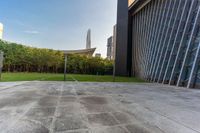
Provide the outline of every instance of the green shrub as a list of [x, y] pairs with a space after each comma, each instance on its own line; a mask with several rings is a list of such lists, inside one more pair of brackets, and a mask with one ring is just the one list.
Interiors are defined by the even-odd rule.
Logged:
[[[14, 43], [10, 43], [3, 41], [0, 40], [0, 50], [4, 52], [4, 66], [3, 70], [7, 72], [28, 72], [55, 73], [63, 73], [64, 67], [64, 56], [63, 52], [55, 50], [49, 49], [44, 49], [25, 46]], [[69, 55], [68, 58], [67, 71], [68, 73], [87, 74], [97, 74], [101, 75], [108, 74], [112, 74], [113, 66], [113, 62], [105, 59], [93, 57], [89, 57], [81, 55]]]

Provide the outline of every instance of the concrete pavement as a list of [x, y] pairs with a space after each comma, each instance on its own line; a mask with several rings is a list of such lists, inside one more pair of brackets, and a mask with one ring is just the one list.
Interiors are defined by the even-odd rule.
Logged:
[[142, 84], [120, 83], [90, 83], [68, 82], [20, 82], [18, 83], [0, 83], [0, 132], [3, 133], [79, 133], [164, 133], [200, 133], [200, 90], [195, 90], [166, 86], [155, 84]]

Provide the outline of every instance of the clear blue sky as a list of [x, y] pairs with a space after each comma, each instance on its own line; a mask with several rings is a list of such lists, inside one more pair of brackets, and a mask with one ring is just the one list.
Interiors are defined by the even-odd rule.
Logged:
[[97, 52], [101, 52], [105, 58], [106, 52], [106, 48], [107, 38], [112, 35], [113, 30], [113, 26], [116, 22], [117, 4], [117, 0], [0, 0], [0, 20], [4, 25], [4, 34], [3, 39], [9, 41], [16, 42], [36, 47], [44, 48], [63, 49], [76, 49], [85, 48], [86, 38], [86, 32], [89, 27], [92, 31], [92, 46], [97, 48]]

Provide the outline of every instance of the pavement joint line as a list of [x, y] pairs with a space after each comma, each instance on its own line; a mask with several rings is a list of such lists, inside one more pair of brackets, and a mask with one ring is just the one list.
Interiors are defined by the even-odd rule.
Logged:
[[[124, 126], [133, 124], [133, 122], [130, 123], [126, 124], [122, 124], [123, 127], [127, 130], [128, 130], [129, 133], [131, 132]], [[160, 130], [161, 132], [166, 133], [166, 132], [162, 130], [162, 129], [155, 125], [150, 125], [153, 126], [154, 126]], [[125, 112], [122, 112], [125, 114], [129, 116], [129, 114]], [[142, 123], [142, 122], [141, 121], [141, 123]]]
[[[112, 114], [114, 113], [108, 113], [120, 124], [122, 123]], [[124, 126], [121, 127], [128, 133], [131, 133], [128, 129], [124, 128], [126, 127]], [[121, 113], [121, 112], [120, 111], [120, 113]]]
[[[109, 128], [120, 127], [124, 127], [123, 130], [125, 127], [126, 126], [134, 124], [132, 123], [127, 123], [123, 124], [118, 124], [106, 126], [104, 125], [100, 127], [105, 128]], [[96, 127], [92, 127], [92, 129], [97, 129], [99, 127], [94, 126]], [[126, 128], [126, 130], [127, 130], [127, 129]], [[129, 131], [128, 130], [128, 132], [129, 132]]]
[[165, 118], [171, 121], [173, 121], [173, 122], [178, 124], [184, 127], [194, 131], [198, 133], [200, 133], [200, 131], [199, 131], [187, 126], [184, 124], [178, 121], [166, 116], [167, 115], [164, 115], [156, 111], [154, 111], [147, 107], [141, 105], [142, 107], [150, 111], [151, 112], [152, 112]]
[[64, 133], [68, 133], [77, 132], [88, 131], [88, 129], [74, 129], [76, 130], [72, 130], [64, 131]]
[[23, 81], [22, 83], [11, 86], [2, 88], [1, 90], [0, 88], [0, 91], [2, 91], [10, 89], [13, 87], [15, 87], [23, 85], [30, 82], [31, 81]]
[[[24, 120], [28, 120], [33, 122], [37, 124], [39, 124], [48, 129], [49, 128], [42, 123], [42, 122], [32, 119], [24, 118]], [[41, 118], [41, 117], [40, 116], [40, 118]]]
[[[88, 131], [89, 129], [86, 128], [80, 128], [80, 129], [70, 129], [70, 130], [64, 131], [64, 133], [66, 133], [67, 132], [68, 133], [68, 132], [71, 133], [75, 131]], [[58, 133], [63, 133], [62, 131], [61, 132], [58, 132]], [[57, 133], [57, 132], [56, 133]]]
[[70, 76], [72, 79], [73, 80], [77, 83], [78, 83], [78, 79], [77, 81], [71, 74]]
[[[128, 116], [129, 116], [131, 115], [126, 112], [128, 111], [121, 112], [123, 111], [119, 111], [115, 112], [112, 112], [114, 113], [120, 113], [124, 114]], [[126, 131], [130, 133], [130, 131], [124, 126], [129, 125], [133, 124], [133, 123], [132, 119], [131, 122], [128, 124], [123, 125], [123, 129], [124, 127]], [[121, 107], [119, 108], [123, 110], [124, 106], [122, 103], [118, 102], [117, 101], [118, 105], [119, 106]], [[158, 129], [164, 133], [167, 133], [161, 129], [157, 126], [155, 125]], [[117, 119], [118, 120], [114, 115], [113, 116], [113, 117]], [[111, 112], [111, 116], [112, 114]], [[153, 126], [154, 126], [154, 125], [153, 124]]]
[[[88, 131], [92, 132], [91, 125], [90, 127], [89, 120], [85, 114], [82, 110], [81, 108], [80, 111], [80, 112], [83, 117], [85, 117], [86, 120], [85, 123], [86, 121], [85, 125], [86, 124], [88, 128]], [[78, 94], [77, 93], [75, 85], [73, 85], [73, 90], [75, 91], [75, 95], [77, 99], [79, 104], [81, 105], [81, 102]], [[76, 80], [75, 82], [78, 86], [79, 85], [79, 81]], [[85, 108], [84, 107], [84, 109], [85, 109]]]
[[[167, 133], [157, 126], [155, 125], [151, 125], [151, 126], [154, 126], [159, 129], [159, 130], [164, 133]], [[130, 114], [127, 113], [127, 112], [123, 112], [124, 114], [126, 114], [128, 117]], [[133, 122], [130, 123], [129, 124], [126, 124], [126, 125], [130, 125], [133, 124]], [[126, 127], [123, 127], [126, 128], [128, 130]], [[120, 112], [121, 114], [122, 112]], [[139, 122], [140, 122], [140, 121]], [[141, 122], [142, 123], [142, 122]], [[125, 126], [125, 125], [124, 125]]]
[[84, 113], [87, 115], [96, 115], [105, 114], [118, 113], [122, 113], [118, 111], [114, 112], [111, 112], [109, 111], [107, 112], [102, 112], [90, 113]]
[[[108, 128], [121, 127], [126, 131], [129, 133], [131, 132], [125, 128], [125, 126], [133, 124], [134, 123], [130, 123], [128, 124], [119, 124], [107, 126], [103, 125], [105, 126], [101, 126], [101, 128], [108, 129]], [[90, 129], [79, 129], [64, 131], [67, 133], [69, 132], [70, 133], [73, 131], [78, 131], [76, 132], [81, 131], [89, 131], [94, 130], [99, 128], [97, 127], [93, 127]]]
[[[108, 113], [109, 114], [120, 124], [117, 124], [113, 126], [101, 126], [103, 127], [107, 127], [108, 128], [121, 126], [127, 133], [131, 133], [130, 132], [126, 127], [125, 129], [125, 125], [129, 125], [127, 124], [121, 124], [120, 121], [111, 113], [118, 113], [116, 112], [101, 112], [97, 113], [87, 113], [89, 114], [85, 113], [85, 115], [101, 114]], [[90, 126], [88, 118], [87, 119], [88, 126], [90, 130], [88, 131], [92, 131], [93, 127]], [[100, 96], [98, 95], [89, 95], [92, 96]], [[79, 82], [77, 81], [76, 82], [79, 86]], [[88, 97], [88, 95], [84, 96], [87, 97]], [[79, 97], [77, 94], [77, 93], [75, 94]], [[121, 113], [120, 111], [119, 113]]]
[[[113, 112], [109, 113], [114, 117], [117, 122], [121, 124], [119, 120], [115, 117], [113, 113], [121, 113], [127, 115], [128, 116], [130, 115], [126, 113], [121, 111], [121, 108], [120, 111]], [[112, 103], [113, 105], [122, 107], [123, 109], [124, 105], [122, 103], [118, 102], [116, 103]], [[126, 125], [128, 124], [126, 124], [121, 126], [123, 127], [123, 129], [129, 133], [132, 133], [124, 126]], [[114, 101], [116, 101], [112, 98], [114, 97], [109, 97]], [[129, 124], [132, 124], [132, 119], [131, 122]]]
[[[43, 117], [37, 116], [39, 117], [29, 117], [32, 118], [28, 120], [33, 120], [35, 118], [48, 119], [52, 118], [52, 120], [54, 116]], [[24, 118], [27, 119], [26, 115]]]
[[[36, 109], [40, 108], [42, 109], [49, 108], [57, 108], [55, 107], [57, 106], [45, 106], [39, 107], [41, 106], [36, 106], [31, 108]], [[58, 106], [57, 107], [60, 108], [66, 108], [70, 106], [66, 106], [62, 105], [64, 106], [60, 105]], [[0, 110], [1, 110], [1, 109], [0, 108]]]
[[24, 113], [20, 114], [22, 115], [17, 116], [13, 122], [11, 122], [7, 128], [8, 129], [4, 129], [6, 130], [5, 133], [7, 133], [9, 129], [11, 129], [20, 119], [24, 118], [25, 114], [26, 115], [33, 105], [34, 103], [35, 105], [35, 102], [31, 104], [27, 107], [25, 109]]
[[[104, 112], [90, 113], [82, 113], [85, 115], [94, 115], [107, 114], [118, 113], [122, 113], [118, 111], [114, 112]], [[65, 115], [68, 116], [81, 115], [81, 113], [76, 113], [74, 114]], [[41, 118], [52, 118], [55, 116], [51, 115], [53, 116], [45, 117], [38, 117]], [[8, 111], [6, 109], [4, 110], [0, 110], [1, 111]], [[38, 109], [36, 108], [30, 108], [33, 109]], [[45, 109], [45, 108], [46, 107], [42, 108]], [[127, 112], [126, 114], [128, 115]], [[114, 117], [113, 114], [112, 116]], [[123, 111], [123, 113], [123, 115], [124, 113]], [[118, 120], [117, 119], [117, 121], [118, 121]]]
[[166, 132], [156, 125], [154, 125], [154, 126], [164, 133], [168, 133]]
[[151, 110], [150, 108], [142, 106], [145, 108], [150, 111], [162, 116], [172, 121], [176, 122], [176, 123], [181, 125], [185, 127], [186, 128], [190, 129], [196, 132], [200, 133], [200, 131], [194, 129], [176, 120], [166, 116], [166, 115], [163, 114], [159, 112]]
[[58, 106], [60, 103], [61, 98], [63, 93], [64, 86], [64, 82], [60, 88], [60, 94], [57, 100], [57, 106], [56, 106], [53, 118], [52, 122], [50, 126], [50, 133], [54, 133], [55, 125], [56, 120], [57, 120]]

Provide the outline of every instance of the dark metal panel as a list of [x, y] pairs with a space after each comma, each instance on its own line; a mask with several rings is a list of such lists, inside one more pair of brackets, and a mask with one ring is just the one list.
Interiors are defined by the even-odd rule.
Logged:
[[116, 75], [125, 76], [129, 75], [128, 74], [127, 58], [128, 52], [128, 0], [118, 0], [118, 4], [117, 21], [117, 28], [116, 49], [115, 67], [115, 73]]

